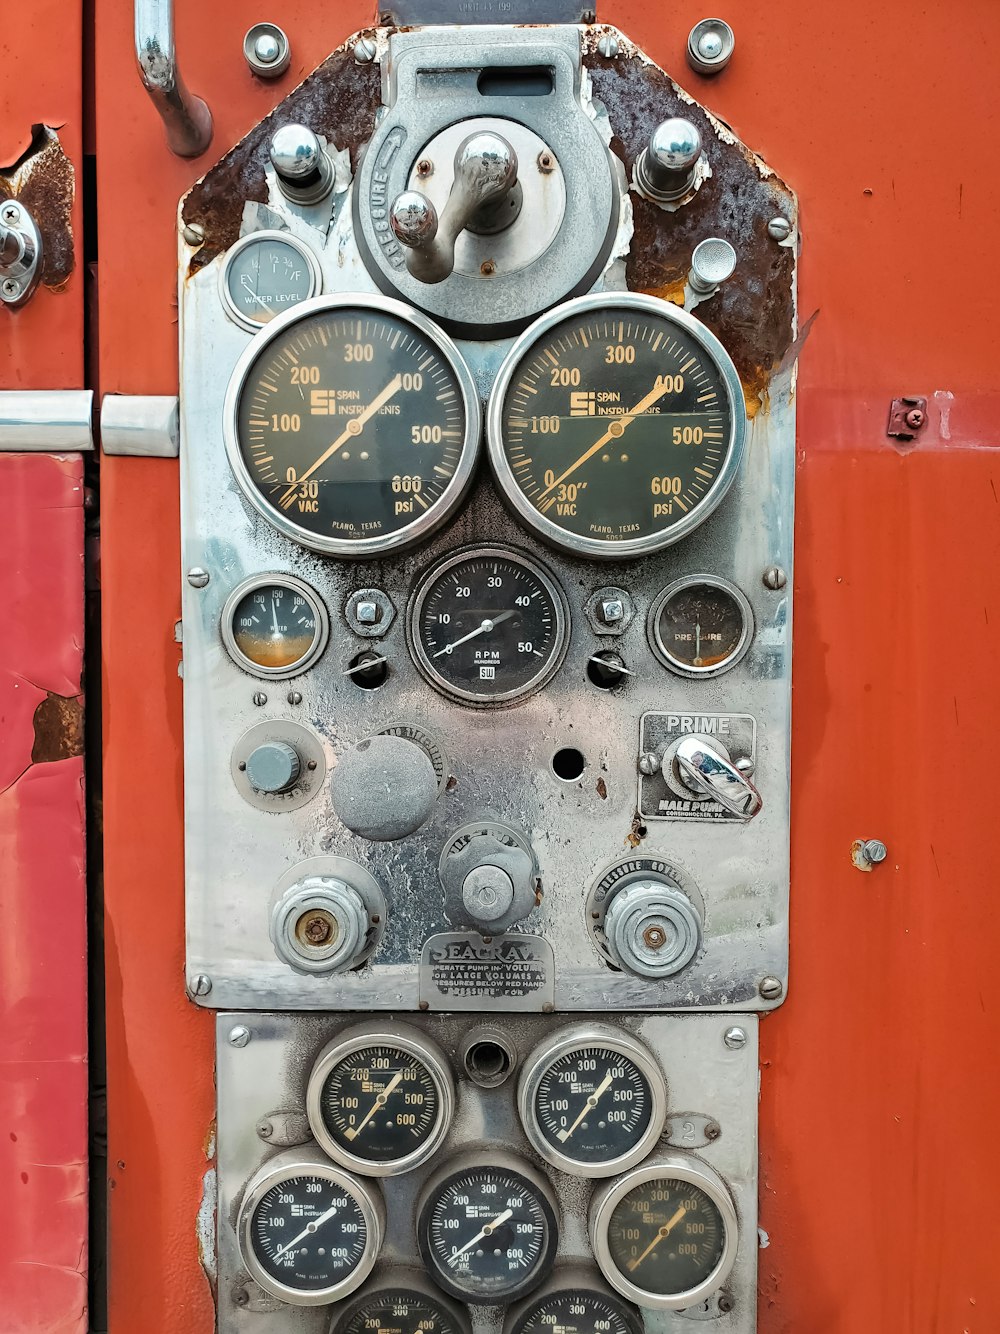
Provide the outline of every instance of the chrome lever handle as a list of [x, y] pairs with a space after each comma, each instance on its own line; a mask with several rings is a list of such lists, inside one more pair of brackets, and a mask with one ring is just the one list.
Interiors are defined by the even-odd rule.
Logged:
[[168, 145], [173, 153], [182, 157], [197, 157], [209, 147], [213, 132], [212, 114], [205, 102], [188, 91], [177, 64], [174, 42], [173, 0], [134, 0], [134, 34], [136, 57], [142, 81], [163, 121]]
[[735, 765], [693, 737], [685, 737], [677, 745], [675, 755], [678, 767], [684, 780], [697, 791], [704, 792], [717, 801], [727, 810], [745, 822], [755, 817], [762, 810], [763, 800], [757, 789]]

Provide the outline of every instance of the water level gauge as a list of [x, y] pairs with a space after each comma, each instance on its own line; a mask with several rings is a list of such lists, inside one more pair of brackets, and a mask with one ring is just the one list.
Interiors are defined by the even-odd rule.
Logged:
[[253, 332], [271, 321], [275, 316], [318, 293], [321, 287], [321, 275], [318, 261], [305, 244], [281, 231], [257, 231], [241, 239], [229, 250], [220, 280], [220, 295], [227, 315], [243, 328]]

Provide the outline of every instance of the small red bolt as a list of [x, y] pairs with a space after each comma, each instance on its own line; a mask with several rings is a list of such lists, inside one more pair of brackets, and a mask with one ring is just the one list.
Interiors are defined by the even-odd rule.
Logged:
[[914, 430], [922, 428], [925, 422], [925, 413], [919, 408], [910, 409], [906, 414], [905, 419], [907, 426]]

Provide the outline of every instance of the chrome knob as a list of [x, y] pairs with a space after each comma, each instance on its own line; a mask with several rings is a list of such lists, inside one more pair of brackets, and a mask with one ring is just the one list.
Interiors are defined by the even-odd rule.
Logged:
[[316, 134], [304, 125], [293, 123], [279, 127], [272, 136], [269, 148], [269, 156], [280, 188], [289, 200], [305, 205], [317, 203], [329, 193], [334, 181], [333, 167]]
[[429, 244], [436, 237], [438, 228], [438, 214], [432, 202], [420, 192], [409, 190], [399, 195], [394, 202], [390, 214], [390, 226], [396, 238], [402, 245], [415, 249]]
[[627, 883], [612, 899], [605, 914], [604, 931], [608, 949], [619, 966], [640, 976], [658, 978], [672, 976], [688, 965], [699, 949], [701, 940], [701, 922], [697, 911], [685, 893], [659, 875]]
[[326, 875], [313, 875], [293, 884], [275, 905], [271, 925], [272, 942], [280, 958], [298, 971], [317, 973], [340, 972], [356, 966], [365, 954], [368, 943], [369, 921], [368, 907], [358, 890], [346, 880]]
[[736, 265], [737, 256], [734, 247], [725, 239], [712, 237], [701, 241], [693, 250], [688, 281], [691, 290], [697, 294], [706, 296], [714, 293], [722, 283], [731, 277]]
[[702, 160], [702, 141], [697, 127], [689, 120], [682, 118], [670, 118], [657, 126], [635, 164], [635, 184], [638, 191], [653, 202], [660, 204], [680, 201], [695, 188], [700, 164]]
[[677, 743], [674, 754], [682, 780], [695, 791], [709, 796], [742, 820], [749, 821], [762, 810], [763, 800], [757, 789], [737, 766], [696, 738], [688, 736]]
[[294, 747], [282, 741], [264, 742], [255, 748], [246, 760], [246, 778], [256, 793], [277, 794], [288, 791], [295, 786], [301, 771], [301, 759]]

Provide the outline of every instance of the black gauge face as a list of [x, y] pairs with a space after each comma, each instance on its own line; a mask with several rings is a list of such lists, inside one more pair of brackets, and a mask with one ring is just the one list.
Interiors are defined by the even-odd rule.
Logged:
[[318, 283], [315, 262], [293, 242], [270, 234], [251, 237], [235, 247], [227, 260], [224, 275], [225, 292], [234, 311], [243, 322], [255, 325], [265, 325], [277, 315], [315, 294]]
[[667, 589], [652, 609], [650, 624], [653, 646], [665, 664], [685, 674], [696, 675], [715, 674], [736, 663], [742, 656], [749, 643], [751, 630], [751, 613], [745, 598], [736, 588], [720, 582], [694, 579], [679, 582]]
[[693, 1290], [710, 1278], [722, 1259], [726, 1241], [725, 1225], [719, 1208], [704, 1189], [689, 1182], [661, 1176], [634, 1186], [616, 1205], [609, 1220], [607, 1239], [610, 1258], [623, 1277], [638, 1289], [661, 1297]]
[[529, 345], [513, 352], [506, 373], [502, 371], [490, 418], [490, 451], [501, 484], [520, 514], [547, 538], [573, 551], [610, 555], [638, 554], [667, 545], [690, 531], [713, 509], [733, 479], [742, 446], [744, 419], [738, 379], [722, 348], [702, 327], [656, 302], [640, 298], [596, 307], [591, 302], [567, 318], [546, 321]]
[[345, 1055], [333, 1068], [324, 1083], [321, 1095], [321, 1115], [333, 1143], [355, 1158], [379, 1165], [397, 1162], [417, 1153], [438, 1132], [441, 1114], [440, 1091], [427, 1065], [415, 1054], [392, 1045], [370, 1045]]
[[533, 1300], [529, 1306], [510, 1327], [506, 1334], [641, 1334], [643, 1327], [637, 1311], [614, 1295], [600, 1290], [579, 1286], [562, 1291], [555, 1291]]
[[543, 1073], [535, 1091], [532, 1113], [538, 1130], [552, 1150], [582, 1164], [601, 1164], [627, 1156], [647, 1134], [652, 1113], [652, 1093], [648, 1080], [635, 1062], [619, 1052], [599, 1046], [581, 1046], [557, 1058]]
[[550, 679], [563, 659], [568, 628], [562, 597], [553, 580], [542, 567], [524, 557], [500, 549], [484, 548], [451, 557], [432, 570], [417, 590], [410, 616], [411, 646], [418, 665], [434, 686], [462, 701], [483, 705], [511, 701], [533, 692]]
[[262, 582], [244, 592], [226, 612], [228, 633], [224, 635], [227, 644], [239, 663], [267, 674], [288, 674], [295, 668], [304, 669], [321, 649], [326, 627], [316, 596], [297, 584]]
[[436, 1281], [454, 1296], [477, 1302], [505, 1301], [528, 1292], [542, 1280], [551, 1266], [557, 1243], [556, 1215], [547, 1197], [530, 1179], [510, 1169], [485, 1166], [457, 1172], [434, 1191], [422, 1209], [418, 1227], [421, 1252]]
[[440, 332], [416, 314], [404, 317], [378, 307], [323, 304], [269, 329], [259, 350], [250, 349], [236, 374], [232, 400], [236, 438], [229, 441], [231, 462], [245, 493], [278, 529], [319, 550], [360, 555], [401, 546], [434, 528], [458, 501], [471, 472], [478, 439], [478, 408], [467, 391], [467, 375], [456, 355], [445, 349]]
[[341, 1284], [364, 1260], [369, 1241], [365, 1217], [358, 1202], [351, 1192], [323, 1177], [304, 1174], [289, 1178], [269, 1188], [256, 1206], [250, 1225], [250, 1242], [256, 1259], [264, 1273], [284, 1286], [307, 1293], [320, 1291]]
[[395, 1287], [373, 1292], [348, 1310], [333, 1328], [332, 1334], [467, 1334], [467, 1324], [441, 1301], [431, 1296], [400, 1287]]

